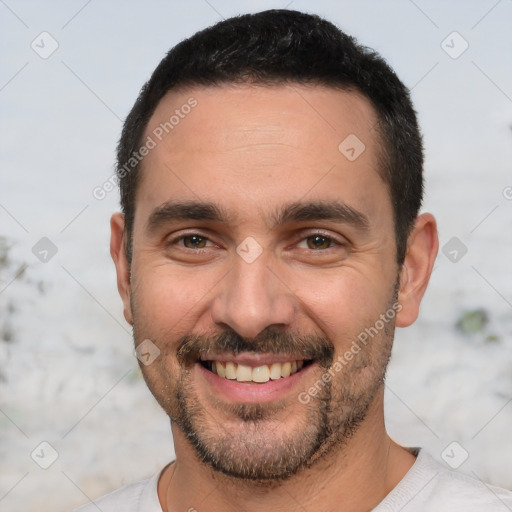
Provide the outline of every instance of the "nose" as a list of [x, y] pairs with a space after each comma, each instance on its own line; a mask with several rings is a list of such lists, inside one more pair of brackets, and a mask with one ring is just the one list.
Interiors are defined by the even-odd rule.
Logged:
[[254, 338], [262, 331], [270, 326], [286, 327], [292, 323], [294, 316], [294, 294], [276, 271], [270, 268], [264, 258], [260, 257], [254, 262], [248, 263], [238, 257], [232, 269], [216, 288], [216, 295], [211, 304], [211, 316], [216, 325], [227, 326], [236, 331], [239, 335], [249, 339]]

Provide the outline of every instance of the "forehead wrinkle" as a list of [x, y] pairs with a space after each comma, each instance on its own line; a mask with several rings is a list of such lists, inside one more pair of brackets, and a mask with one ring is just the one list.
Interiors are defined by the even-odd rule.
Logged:
[[297, 150], [297, 146], [292, 144], [285, 143], [271, 142], [252, 142], [254, 143], [246, 142], [248, 143], [241, 144], [237, 146], [234, 146], [227, 148], [230, 151], [242, 151], [252, 149], [265, 149], [284, 148], [288, 149]]

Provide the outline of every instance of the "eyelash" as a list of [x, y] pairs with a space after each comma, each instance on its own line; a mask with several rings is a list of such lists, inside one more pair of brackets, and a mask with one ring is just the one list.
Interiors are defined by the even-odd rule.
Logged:
[[[192, 232], [192, 233], [183, 234], [178, 237], [175, 238], [169, 242], [169, 245], [174, 245], [181, 241], [182, 242], [183, 242], [185, 238], [194, 237], [194, 236], [202, 239], [213, 244], [213, 243], [209, 237], [196, 232]], [[186, 247], [183, 245], [181, 245], [181, 248], [185, 249], [192, 250], [195, 252], [200, 252], [206, 248], [201, 248], [193, 249]]]
[[319, 249], [315, 251], [314, 249], [306, 249], [315, 252], [324, 252], [330, 249], [334, 249], [337, 245], [339, 247], [347, 244], [340, 238], [332, 235], [332, 234], [324, 232], [320, 230], [316, 230], [318, 231], [311, 232], [300, 238], [299, 242], [305, 241], [309, 238], [317, 236], [326, 239], [330, 241], [330, 246], [325, 249]]
[[[317, 236], [324, 238], [330, 241], [330, 246], [325, 249], [305, 249], [314, 252], [324, 252], [336, 246], [343, 246], [347, 244], [344, 241], [330, 234], [317, 230], [301, 237], [296, 244], [305, 241], [309, 238]], [[207, 241], [215, 245], [209, 237], [197, 232], [192, 232], [188, 233], [182, 234], [170, 240], [166, 245], [169, 247], [184, 241], [184, 238], [196, 236]], [[195, 252], [201, 252], [207, 249], [203, 247], [194, 249], [186, 247], [180, 244], [180, 248]]]

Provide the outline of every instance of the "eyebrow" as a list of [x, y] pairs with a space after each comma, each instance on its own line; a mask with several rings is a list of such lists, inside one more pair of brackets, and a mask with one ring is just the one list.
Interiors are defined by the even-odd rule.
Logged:
[[213, 203], [209, 203], [193, 201], [175, 202], [169, 201], [155, 208], [151, 214], [147, 222], [147, 229], [150, 233], [156, 231], [164, 225], [171, 222], [181, 220], [190, 220], [207, 221], [223, 223], [227, 223], [228, 217], [222, 209]]
[[[346, 204], [335, 201], [311, 201], [306, 203], [300, 202], [291, 203], [282, 207], [270, 217], [272, 227], [278, 226], [291, 222], [308, 222], [323, 220], [338, 222], [351, 225], [361, 230], [368, 230], [370, 223], [368, 217], [361, 212]], [[152, 233], [170, 222], [182, 220], [191, 220], [215, 222], [229, 224], [229, 215], [224, 209], [214, 203], [195, 201], [185, 201], [177, 202], [169, 201], [154, 209], [147, 222], [147, 230]]]
[[293, 221], [298, 222], [325, 220], [339, 222], [353, 226], [361, 230], [367, 230], [370, 226], [370, 222], [367, 216], [347, 204], [336, 201], [314, 201], [306, 203], [300, 202], [295, 202], [285, 206], [275, 215], [273, 220], [275, 225], [278, 225]]

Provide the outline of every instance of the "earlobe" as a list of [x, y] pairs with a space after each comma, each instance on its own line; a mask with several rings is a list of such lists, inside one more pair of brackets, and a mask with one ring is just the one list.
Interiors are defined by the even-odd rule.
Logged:
[[400, 275], [400, 286], [398, 300], [402, 307], [396, 318], [396, 326], [403, 327], [411, 325], [417, 318], [421, 301], [426, 290], [437, 254], [439, 246], [436, 222], [431, 214], [426, 213], [419, 216], [416, 220], [415, 225], [408, 239], [407, 251]]
[[125, 318], [129, 324], [133, 325], [130, 296], [131, 289], [130, 274], [130, 265], [126, 257], [125, 232], [124, 214], [118, 212], [112, 215], [110, 223], [111, 231], [110, 252], [116, 268], [117, 276], [117, 282], [118, 290], [123, 302], [123, 309]]

